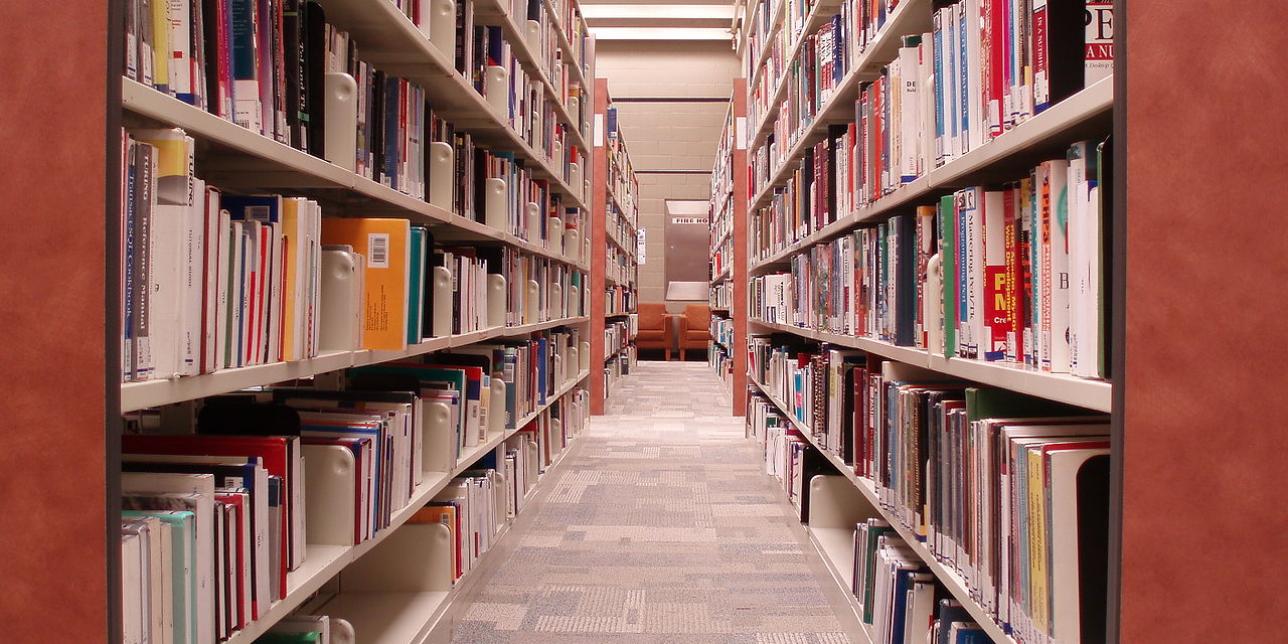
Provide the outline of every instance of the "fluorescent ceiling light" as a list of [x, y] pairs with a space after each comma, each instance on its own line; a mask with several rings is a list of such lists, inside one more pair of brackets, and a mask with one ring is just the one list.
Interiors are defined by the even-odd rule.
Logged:
[[636, 40], [677, 41], [686, 40], [727, 41], [732, 38], [728, 27], [677, 27], [673, 28], [659, 27], [599, 27], [591, 26], [590, 30], [597, 40]]
[[734, 7], [726, 5], [707, 5], [606, 4], [602, 5], [581, 5], [582, 16], [589, 21], [595, 19], [609, 19], [613, 20], [632, 19], [640, 19], [657, 20], [662, 19], [681, 20], [708, 19], [731, 20], [734, 14]]

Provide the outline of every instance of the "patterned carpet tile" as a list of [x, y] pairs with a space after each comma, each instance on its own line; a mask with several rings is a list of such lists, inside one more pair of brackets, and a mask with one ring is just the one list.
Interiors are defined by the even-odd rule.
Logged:
[[550, 494], [524, 511], [528, 521], [509, 538], [514, 543], [502, 560], [485, 564], [493, 570], [458, 614], [452, 641], [467, 644], [591, 643], [640, 644], [846, 644], [850, 642], [823, 589], [832, 580], [823, 578], [791, 531], [795, 519], [768, 485], [758, 451], [743, 439], [742, 420], [728, 415], [722, 385], [702, 363], [644, 363], [624, 380], [607, 405], [608, 415], [592, 419], [577, 451], [548, 482]]

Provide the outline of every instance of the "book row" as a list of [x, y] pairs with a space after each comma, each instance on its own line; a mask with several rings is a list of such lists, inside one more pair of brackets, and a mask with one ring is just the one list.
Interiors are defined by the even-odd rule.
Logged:
[[604, 351], [606, 356], [611, 359], [632, 346], [634, 338], [637, 332], [637, 316], [631, 316], [627, 318], [607, 321], [604, 326]]
[[[804, 125], [812, 115], [840, 85], [846, 74], [858, 61], [885, 27], [887, 20], [899, 5], [898, 0], [848, 0], [833, 7], [816, 8], [817, 2], [786, 3], [783, 27], [767, 42], [770, 49], [758, 82], [749, 89], [748, 120], [760, 131], [773, 110], [779, 110], [775, 129], [780, 147], [790, 147], [789, 134], [793, 128], [778, 132], [779, 125]], [[817, 19], [817, 30], [806, 34], [805, 29], [814, 26], [808, 18], [819, 10], [824, 14]], [[747, 78], [755, 78], [760, 70], [749, 69]], [[751, 66], [758, 59], [754, 56], [746, 61]], [[790, 60], [792, 46], [798, 46]], [[778, 91], [786, 83], [786, 92]], [[784, 118], [783, 110], [792, 113]]]
[[[1107, 284], [1112, 267], [1107, 259], [1112, 242], [1104, 217], [1112, 197], [1109, 184], [1110, 143], [1083, 141], [1070, 147], [1065, 158], [1043, 162], [1020, 180], [991, 187], [969, 187], [941, 197], [937, 203], [810, 247], [791, 259], [791, 272], [753, 277], [750, 304], [752, 315], [763, 320], [927, 349], [936, 354], [1004, 363], [1039, 370], [1095, 378], [1109, 377]], [[761, 243], [791, 228], [808, 229], [813, 225], [784, 219], [754, 217], [753, 238]]]
[[[431, 155], [437, 144], [460, 147], [463, 135], [438, 116], [422, 85], [377, 69], [365, 60], [351, 35], [328, 23], [323, 5], [311, 0], [185, 0], [178, 2], [131, 0], [127, 13], [125, 76], [270, 138], [324, 159], [413, 196], [427, 199], [463, 214], [460, 196], [429, 195]], [[553, 103], [545, 99], [544, 84], [524, 71], [498, 26], [475, 24], [473, 4], [467, 1], [455, 4], [457, 14], [445, 18], [454, 21], [454, 52], [447, 52], [458, 72], [485, 98], [518, 136], [556, 163], [560, 176], [569, 183], [580, 183], [578, 168], [585, 165], [584, 153], [568, 134], [582, 119], [576, 114], [572, 126], [558, 122]], [[404, 9], [427, 36], [431, 32], [429, 2], [406, 3]], [[579, 86], [566, 87], [568, 98], [580, 96]], [[488, 74], [505, 82], [487, 82]]]
[[[167, 569], [158, 587], [155, 573], [124, 589], [148, 612], [143, 624], [173, 624], [174, 641], [220, 642], [255, 620], [286, 595], [288, 573], [304, 564], [310, 544], [355, 546], [392, 527], [395, 513], [410, 504], [428, 474], [455, 470], [467, 452], [510, 429], [516, 433], [504, 446], [518, 449], [520, 440], [534, 445], [512, 464], [504, 453], [498, 463], [527, 472], [533, 451], [543, 464], [585, 420], [585, 390], [554, 400], [558, 387], [577, 378], [564, 374], [558, 351], [568, 352], [566, 337], [554, 334], [511, 346], [471, 347], [472, 352], [437, 355], [422, 363], [397, 363], [349, 371], [340, 390], [287, 387], [203, 399], [194, 414], [142, 413], [126, 420], [131, 431], [122, 438], [123, 521], [146, 520], [152, 536], [162, 532], [158, 522], [170, 525], [165, 538], [173, 564], [149, 559]], [[542, 413], [528, 420], [536, 405], [542, 405]]]
[[625, 286], [635, 285], [637, 266], [633, 253], [629, 253], [621, 248], [610, 244], [606, 246], [604, 271], [606, 280]]
[[617, 285], [607, 284], [605, 291], [605, 307], [604, 314], [609, 316], [631, 314], [637, 310], [637, 295], [633, 287], [626, 285]]
[[608, 157], [606, 184], [619, 216], [624, 217], [628, 228], [635, 229], [638, 218], [639, 185], [620, 125], [617, 106], [608, 105], [605, 115], [605, 138]]
[[[887, 521], [873, 517], [842, 527], [810, 525], [809, 529], [816, 537], [826, 531], [845, 531], [851, 539], [846, 545], [853, 568], [842, 572], [849, 577], [849, 588], [869, 640], [875, 644], [901, 644], [911, 641], [939, 644], [970, 644], [991, 642], [986, 633], [961, 604], [954, 599], [933, 573]], [[748, 400], [747, 434], [760, 442], [764, 450], [766, 473], [782, 483], [803, 522], [814, 524], [808, 513], [806, 484], [817, 476], [835, 480], [841, 485], [850, 485], [843, 478], [830, 473], [825, 462], [813, 457], [810, 442], [780, 413], [775, 405], [762, 395], [754, 394]], [[848, 509], [853, 514], [875, 513], [855, 494], [848, 501], [861, 507]], [[819, 548], [824, 557], [833, 558], [832, 565], [845, 561], [840, 552]]]
[[[968, 0], [948, 5], [935, 5], [932, 31], [902, 36], [897, 55], [884, 67], [877, 79], [860, 85], [852, 123], [829, 131], [829, 138], [839, 139], [840, 164], [853, 167], [853, 188], [843, 191], [842, 214], [868, 203], [983, 145], [1083, 88], [1112, 75], [1112, 3], [1095, 0], [1088, 2], [1052, 2], [1025, 0]], [[755, 193], [776, 175], [791, 147], [812, 128], [813, 117], [845, 74], [830, 60], [839, 28], [824, 25], [817, 34], [822, 50], [816, 72], [805, 49], [804, 70], [796, 77], [767, 144], [756, 151]]]
[[734, 349], [734, 323], [732, 319], [717, 315], [711, 317], [709, 329], [710, 335], [714, 342], [730, 350]]
[[732, 386], [733, 374], [733, 364], [732, 353], [723, 346], [712, 341], [707, 348], [707, 357], [708, 365], [726, 386]]
[[577, 3], [570, 0], [550, 0], [549, 4], [558, 26], [562, 27], [562, 38], [567, 41], [570, 51], [565, 61], [570, 66], [580, 70], [583, 75], [587, 66], [587, 61], [590, 54], [587, 45], [589, 34]]
[[838, 461], [872, 488], [886, 518], [910, 529], [938, 561], [959, 575], [973, 599], [1020, 642], [1080, 642], [1082, 633], [1102, 633], [1104, 614], [1096, 599], [1104, 596], [1108, 540], [1109, 418], [1006, 391], [979, 387], [862, 352], [800, 344], [776, 336], [751, 339], [750, 374], [787, 414], [785, 433], [800, 433], [805, 453], [816, 445], [835, 459], [799, 456], [804, 481]]
[[713, 309], [719, 309], [730, 310], [732, 307], [733, 289], [733, 283], [728, 281], [712, 284], [709, 291], [709, 306]]
[[713, 280], [718, 280], [725, 276], [732, 271], [734, 259], [734, 247], [732, 237], [726, 237], [722, 243], [715, 249], [710, 258], [710, 274]]
[[585, 275], [563, 263], [502, 246], [462, 247], [435, 244], [431, 231], [402, 219], [360, 218], [322, 218], [320, 205], [308, 199], [275, 195], [234, 195], [207, 184], [194, 174], [194, 140], [178, 129], [130, 130], [123, 144], [121, 278], [122, 380], [131, 381], [209, 373], [217, 370], [314, 357], [324, 350], [401, 349], [431, 337], [580, 316], [589, 309], [584, 290]]
[[620, 352], [611, 356], [607, 359], [603, 368], [604, 388], [604, 400], [609, 399], [623, 377], [630, 374], [638, 363], [638, 350], [634, 344], [630, 344]]

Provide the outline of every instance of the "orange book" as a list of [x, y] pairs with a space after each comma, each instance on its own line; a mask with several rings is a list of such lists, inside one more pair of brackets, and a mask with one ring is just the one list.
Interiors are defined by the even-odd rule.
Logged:
[[459, 527], [456, 507], [452, 505], [427, 505], [419, 510], [408, 520], [408, 524], [442, 524], [449, 528], [454, 549], [452, 556], [453, 570], [453, 578], [458, 580], [461, 576], [461, 567], [462, 545], [459, 538]]
[[405, 350], [408, 307], [408, 279], [410, 268], [410, 223], [407, 219], [384, 218], [326, 218], [322, 223], [322, 243], [329, 245], [348, 245], [366, 258], [364, 278], [364, 325], [363, 348], [377, 350]]

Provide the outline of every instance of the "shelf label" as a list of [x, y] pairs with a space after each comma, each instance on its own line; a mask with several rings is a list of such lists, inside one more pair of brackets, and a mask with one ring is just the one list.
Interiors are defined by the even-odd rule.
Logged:
[[594, 140], [593, 145], [596, 147], [602, 147], [604, 144], [604, 115], [600, 114], [596, 114], [594, 117]]
[[642, 265], [646, 264], [646, 258], [645, 254], [646, 244], [646, 233], [645, 229], [641, 228], [637, 230], [637, 247], [636, 251], [637, 261], [637, 265]]
[[745, 150], [747, 146], [746, 137], [746, 117], [736, 117], [736, 149]]

